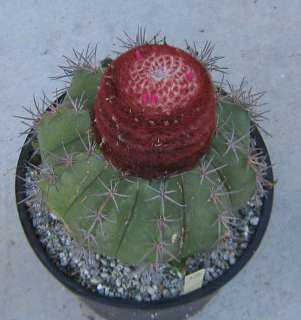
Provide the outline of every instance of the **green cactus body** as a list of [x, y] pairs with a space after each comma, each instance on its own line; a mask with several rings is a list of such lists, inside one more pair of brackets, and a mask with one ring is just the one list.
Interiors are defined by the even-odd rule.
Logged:
[[[102, 69], [95, 69], [94, 71], [86, 70], [78, 70], [73, 76], [72, 82], [68, 90], [69, 96], [66, 96], [63, 103], [65, 105], [70, 105], [70, 97], [74, 100], [77, 98], [85, 100], [85, 106], [90, 110], [92, 110], [95, 100], [98, 85], [102, 75]], [[80, 96], [78, 96], [78, 92], [82, 92]]]
[[[217, 108], [217, 128], [211, 142], [210, 149], [197, 163], [193, 169], [177, 174], [161, 178], [147, 179], [123, 174], [106, 160], [96, 146], [91, 129], [91, 111], [103, 69], [92, 71], [83, 70], [74, 74], [69, 91], [62, 104], [54, 110], [45, 113], [37, 126], [37, 134], [39, 146], [44, 164], [50, 166], [52, 170], [41, 176], [39, 184], [42, 191], [44, 201], [51, 211], [60, 217], [74, 238], [81, 244], [97, 253], [119, 258], [122, 262], [130, 264], [149, 263], [165, 263], [169, 261], [179, 261], [191, 255], [210, 250], [226, 235], [225, 220], [232, 218], [254, 193], [256, 188], [256, 173], [249, 165], [250, 127], [250, 118], [247, 111], [239, 105], [227, 100], [219, 101]], [[85, 101], [84, 108], [75, 109], [70, 107], [74, 101]]]
[[250, 140], [250, 120], [247, 112], [238, 105], [229, 102], [221, 103], [218, 107], [218, 112], [222, 129], [213, 138], [209, 154], [213, 157], [214, 164], [218, 167], [222, 166], [220, 173], [227, 188], [232, 193], [230, 194], [233, 210], [239, 210], [254, 193], [256, 188], [256, 175], [253, 169], [248, 164]]
[[[215, 137], [212, 149], [205, 159], [201, 160], [199, 165], [192, 170], [176, 176], [163, 179], [155, 179], [150, 181], [140, 178], [123, 177], [103, 159], [100, 152], [95, 150], [87, 150], [88, 136], [90, 128], [89, 112], [84, 110], [77, 112], [65, 106], [60, 106], [54, 114], [46, 113], [37, 130], [39, 142], [44, 159], [53, 169], [54, 181], [50, 182], [47, 176], [41, 179], [40, 186], [43, 192], [45, 201], [49, 208], [62, 219], [75, 239], [98, 253], [117, 257], [126, 263], [135, 264], [142, 262], [159, 262], [173, 260], [178, 260], [200, 251], [204, 252], [212, 248], [223, 234], [224, 228], [218, 217], [227, 209], [231, 210], [234, 201], [246, 202], [250, 194], [244, 194], [242, 200], [240, 192], [228, 195], [228, 186], [222, 184], [224, 176], [231, 181], [231, 172], [226, 171], [227, 165], [217, 146], [225, 144], [219, 135]], [[248, 176], [242, 169], [245, 165], [235, 159], [232, 164], [233, 176], [239, 172], [240, 176]], [[73, 159], [66, 163], [67, 155]], [[65, 130], [68, 123], [72, 129]], [[239, 185], [244, 183], [239, 179]], [[229, 153], [224, 157], [230, 157]]]

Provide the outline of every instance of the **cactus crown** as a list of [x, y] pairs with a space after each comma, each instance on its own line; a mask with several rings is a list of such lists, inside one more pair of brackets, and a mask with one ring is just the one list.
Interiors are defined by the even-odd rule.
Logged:
[[75, 59], [66, 58], [67, 66], [62, 67], [64, 75], [56, 78], [66, 77], [70, 79], [65, 97], [61, 103], [50, 103], [44, 97], [41, 110], [35, 101], [37, 113], [29, 110], [37, 139], [36, 148], [41, 155], [42, 163], [39, 185], [46, 205], [63, 221], [74, 238], [83, 246], [98, 253], [116, 257], [128, 264], [152, 263], [156, 265], [170, 261], [179, 261], [193, 254], [210, 250], [214, 246], [223, 244], [223, 238], [232, 236], [229, 226], [237, 221], [236, 213], [259, 188], [264, 194], [264, 159], [250, 139], [250, 130], [263, 116], [256, 111], [261, 95], [244, 89], [243, 85], [237, 90], [230, 86], [228, 93], [224, 91], [222, 82], [216, 89], [211, 80], [209, 71], [225, 71], [216, 64], [221, 58], [212, 56], [213, 48], [207, 41], [203, 50], [197, 50], [195, 44], [187, 46], [187, 52], [167, 45], [165, 38], [158, 41], [158, 34], [146, 42], [144, 30], [139, 29], [137, 37], [133, 39], [126, 34], [127, 39], [120, 42], [128, 50], [113, 61], [108, 59], [101, 64], [96, 61], [96, 48], [90, 48], [82, 52], [74, 51]]
[[98, 141], [102, 141], [102, 149], [104, 157], [120, 169], [134, 175], [146, 178], [151, 178], [164, 176], [190, 169], [195, 165], [200, 156], [208, 150], [212, 134], [215, 127], [215, 96], [213, 84], [205, 67], [201, 64], [188, 53], [165, 44], [158, 45], [151, 45], [147, 44], [130, 50], [120, 56], [107, 68], [102, 78], [94, 107], [95, 136]]

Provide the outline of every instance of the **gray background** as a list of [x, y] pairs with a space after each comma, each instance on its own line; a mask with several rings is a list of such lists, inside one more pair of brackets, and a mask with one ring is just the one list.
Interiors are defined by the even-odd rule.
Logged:
[[63, 63], [61, 54], [71, 54], [71, 47], [83, 48], [90, 42], [100, 41], [100, 58], [109, 53], [116, 38], [124, 29], [134, 35], [137, 24], [147, 25], [150, 34], [160, 29], [164, 31], [171, 44], [184, 46], [184, 39], [211, 40], [215, 43], [218, 55], [226, 56], [224, 64], [232, 69], [228, 77], [236, 85], [244, 75], [257, 90], [267, 90], [266, 100], [269, 104], [270, 120], [265, 127], [274, 135], [267, 142], [275, 167], [275, 172], [279, 182], [276, 189], [273, 216], [265, 238], [257, 254], [243, 271], [215, 297], [203, 311], [192, 319], [287, 320], [297, 320], [301, 313], [301, 279], [300, 275], [301, 255], [300, 237], [301, 229], [300, 182], [300, 151], [301, 113], [300, 109], [301, 93], [300, 87], [301, 73], [300, 69], [301, 57], [301, 2], [297, 0], [283, 1], [279, 0], [210, 0], [206, 1], [196, 0], [148, 0], [74, 1], [0, 0], [0, 197], [0, 318], [6, 320], [36, 319], [41, 320], [55, 319], [60, 320], [99, 319], [61, 286], [42, 266], [29, 248], [18, 220], [15, 206], [13, 174], [22, 140], [18, 134], [23, 128], [18, 120], [13, 119], [13, 114], [22, 114], [21, 105], [32, 106], [32, 93], [40, 94], [43, 88], [49, 95], [59, 83], [49, 80], [48, 76], [57, 74], [56, 65]]

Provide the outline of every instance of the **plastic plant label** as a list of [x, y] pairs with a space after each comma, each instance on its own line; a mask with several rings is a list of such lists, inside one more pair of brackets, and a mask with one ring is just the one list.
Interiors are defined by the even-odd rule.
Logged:
[[184, 280], [184, 288], [183, 293], [184, 295], [190, 292], [202, 287], [204, 277], [205, 273], [205, 269], [201, 269], [198, 271], [193, 273], [186, 276]]

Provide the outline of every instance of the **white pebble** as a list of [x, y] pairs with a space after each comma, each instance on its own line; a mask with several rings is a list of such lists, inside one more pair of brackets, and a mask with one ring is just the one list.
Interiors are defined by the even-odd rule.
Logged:
[[250, 221], [251, 225], [256, 226], [258, 225], [259, 221], [259, 217], [255, 217], [257, 216], [253, 217]]

